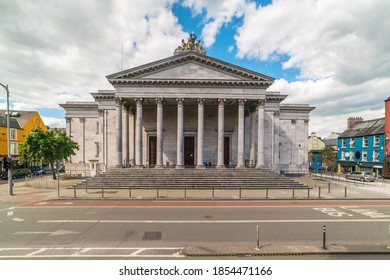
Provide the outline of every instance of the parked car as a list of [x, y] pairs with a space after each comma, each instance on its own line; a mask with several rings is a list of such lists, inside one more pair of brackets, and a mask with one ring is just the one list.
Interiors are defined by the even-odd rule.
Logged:
[[[12, 170], [12, 178], [21, 178], [29, 176], [31, 174], [31, 170], [27, 168], [22, 168], [18, 169]], [[1, 179], [6, 180], [8, 179], [8, 172], [4, 172], [6, 173], [1, 174]]]
[[373, 182], [376, 180], [375, 176], [373, 176], [370, 172], [358, 171], [354, 171], [356, 172], [352, 172], [345, 175], [345, 178], [348, 179], [354, 180], [365, 181]]
[[44, 168], [38, 168], [40, 169], [36, 169], [32, 171], [34, 175], [39, 175], [41, 176], [46, 174], [46, 169]]

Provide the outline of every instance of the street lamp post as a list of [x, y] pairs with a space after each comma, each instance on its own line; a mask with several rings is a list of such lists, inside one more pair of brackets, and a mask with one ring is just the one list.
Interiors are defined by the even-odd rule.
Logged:
[[10, 138], [10, 121], [9, 102], [9, 92], [8, 85], [5, 85], [1, 83], [0, 84], [7, 92], [7, 130], [8, 136], [7, 140], [8, 152], [8, 160], [9, 164], [8, 173], [8, 194], [12, 196], [13, 195], [13, 191], [12, 172], [12, 159], [11, 155]]

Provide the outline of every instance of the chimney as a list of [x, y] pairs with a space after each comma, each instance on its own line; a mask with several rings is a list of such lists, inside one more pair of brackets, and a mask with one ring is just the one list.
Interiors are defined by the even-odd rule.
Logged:
[[350, 129], [357, 124], [363, 121], [363, 118], [361, 117], [349, 117], [347, 121], [347, 129]]

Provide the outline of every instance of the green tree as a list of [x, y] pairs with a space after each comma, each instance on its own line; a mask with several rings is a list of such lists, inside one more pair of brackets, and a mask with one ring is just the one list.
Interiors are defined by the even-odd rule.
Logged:
[[79, 150], [78, 144], [74, 141], [62, 131], [48, 130], [45, 131], [39, 128], [37, 128], [30, 131], [26, 138], [26, 141], [19, 146], [19, 154], [20, 158], [19, 162], [22, 164], [27, 163], [34, 160], [42, 160], [50, 165], [53, 171], [53, 179], [56, 179], [56, 173], [54, 168], [55, 160], [63, 160], [67, 158], [72, 155], [75, 155], [75, 150]]

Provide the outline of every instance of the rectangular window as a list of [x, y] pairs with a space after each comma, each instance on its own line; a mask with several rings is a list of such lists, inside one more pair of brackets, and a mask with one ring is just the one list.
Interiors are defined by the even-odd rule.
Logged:
[[341, 160], [345, 160], [345, 153], [343, 150], [341, 153]]
[[380, 136], [379, 135], [375, 135], [374, 138], [374, 146], [376, 146], [376, 147], [380, 145]]
[[346, 146], [346, 139], [342, 139], [342, 148], [345, 148]]
[[99, 157], [99, 143], [97, 142], [95, 142], [95, 157]]
[[10, 133], [11, 135], [10, 140], [17, 140], [17, 130], [15, 129], [10, 129]]
[[355, 146], [355, 138], [351, 138], [350, 141], [350, 148], [354, 148]]
[[378, 162], [379, 160], [379, 151], [373, 151], [373, 161], [374, 161]]
[[18, 144], [16, 143], [10, 143], [11, 156], [12, 155], [17, 155], [18, 153]]
[[366, 162], [367, 160], [367, 151], [363, 151], [362, 154], [362, 161]]
[[363, 147], [368, 147], [368, 136], [364, 136], [363, 139]]

